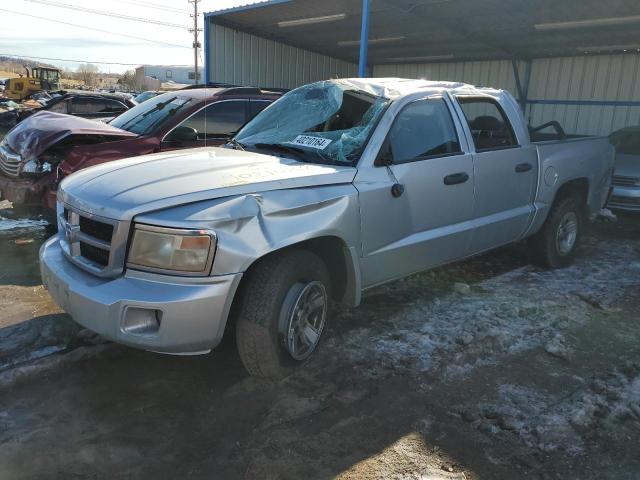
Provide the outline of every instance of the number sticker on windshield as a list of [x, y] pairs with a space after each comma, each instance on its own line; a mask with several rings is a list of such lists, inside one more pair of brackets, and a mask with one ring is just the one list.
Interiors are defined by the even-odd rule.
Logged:
[[324, 138], [317, 137], [305, 135], [298, 135], [294, 140], [289, 143], [306, 147], [323, 150], [332, 142], [332, 140]]

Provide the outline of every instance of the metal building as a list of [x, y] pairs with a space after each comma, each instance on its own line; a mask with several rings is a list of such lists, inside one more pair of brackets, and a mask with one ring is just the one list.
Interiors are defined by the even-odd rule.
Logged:
[[519, 99], [531, 124], [539, 124], [558, 119], [568, 133], [605, 134], [624, 126], [640, 124], [640, 2], [636, 0], [486, 0], [317, 0], [273, 0], [205, 14], [205, 57], [207, 81], [290, 88], [313, 81], [333, 77], [366, 76], [391, 76], [459, 81], [508, 89]]

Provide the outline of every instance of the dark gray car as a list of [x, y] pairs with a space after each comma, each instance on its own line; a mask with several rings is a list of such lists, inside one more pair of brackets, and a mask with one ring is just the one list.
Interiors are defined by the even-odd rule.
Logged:
[[615, 169], [612, 182], [613, 186], [613, 193], [608, 206], [614, 209], [637, 212], [640, 212], [640, 126], [634, 126], [621, 129], [614, 132], [609, 136], [610, 141], [616, 150]]

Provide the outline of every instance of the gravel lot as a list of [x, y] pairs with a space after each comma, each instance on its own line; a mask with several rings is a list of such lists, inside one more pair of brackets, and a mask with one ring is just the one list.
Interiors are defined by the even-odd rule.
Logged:
[[527, 264], [527, 245], [518, 245], [368, 291], [360, 308], [335, 311], [321, 350], [304, 369], [279, 383], [255, 379], [244, 373], [230, 337], [211, 356], [171, 357], [133, 350], [110, 343], [75, 325], [50, 299], [38, 280], [37, 248], [51, 232], [41, 218], [17, 219], [7, 205], [0, 204], [0, 455], [0, 479], [101, 478], [419, 479], [625, 479], [640, 478], [640, 217], [624, 216], [615, 223], [596, 224], [582, 246], [577, 264], [561, 271], [545, 271]]

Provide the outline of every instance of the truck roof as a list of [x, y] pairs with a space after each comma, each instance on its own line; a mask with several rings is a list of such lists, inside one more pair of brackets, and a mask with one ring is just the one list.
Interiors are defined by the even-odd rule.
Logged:
[[472, 94], [497, 94], [502, 90], [484, 87], [480, 87], [460, 82], [440, 81], [435, 81], [420, 79], [410, 79], [391, 77], [387, 78], [355, 78], [343, 79], [345, 81], [377, 95], [383, 96], [391, 99], [423, 91], [457, 91]]

